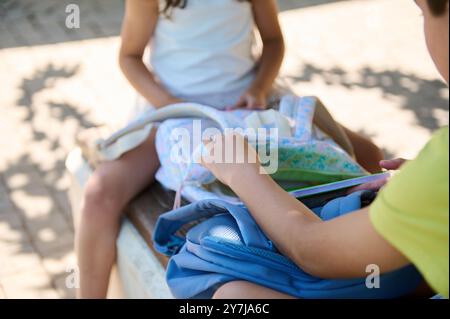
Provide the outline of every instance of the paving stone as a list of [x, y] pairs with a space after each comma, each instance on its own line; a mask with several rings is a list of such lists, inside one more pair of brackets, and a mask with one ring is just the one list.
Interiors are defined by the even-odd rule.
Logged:
[[69, 233], [73, 233], [69, 226], [65, 217], [60, 213], [55, 213], [44, 218], [26, 219], [25, 222], [26, 228], [29, 234], [33, 241], [41, 241], [46, 243], [54, 241], [58, 241], [59, 235]]
[[61, 191], [54, 194], [54, 197], [62, 213], [65, 217], [69, 227], [73, 229], [73, 221], [72, 208], [69, 200], [67, 191]]
[[26, 191], [20, 190], [13, 191], [11, 194], [11, 198], [13, 202], [24, 216], [28, 219], [33, 219], [44, 218], [54, 213], [55, 208], [52, 199], [48, 194], [47, 189], [43, 188], [37, 188], [32, 190], [32, 193], [27, 193]]
[[56, 240], [47, 241], [45, 240], [34, 240], [33, 243], [39, 255], [44, 257], [61, 250], [64, 247], [70, 246], [74, 247], [74, 236], [72, 232], [68, 232], [66, 233], [58, 234]]
[[7, 224], [12, 226], [13, 227], [18, 227], [23, 226], [23, 222], [20, 215], [17, 213], [13, 207], [9, 207], [8, 209], [2, 209], [0, 206], [0, 225], [3, 224]]
[[0, 32], [1, 36], [0, 49], [2, 48], [19, 46], [20, 44], [20, 40], [13, 36], [9, 29], [5, 28], [7, 27], [0, 26]]
[[0, 215], [3, 211], [10, 210], [12, 207], [12, 203], [9, 198], [8, 190], [5, 185], [4, 185], [2, 180], [2, 176], [0, 174]]
[[72, 299], [76, 298], [76, 289], [72, 288], [68, 288], [66, 284], [67, 275], [62, 275], [53, 279], [53, 283], [60, 297], [60, 298], [67, 299]]
[[9, 276], [2, 279], [1, 283], [7, 298], [12, 299], [12, 298], [29, 299], [54, 299], [59, 298], [59, 295], [52, 285], [51, 279], [42, 268], [36, 268], [36, 269]]
[[32, 189], [37, 188], [42, 184], [40, 175], [35, 166], [18, 166], [14, 167], [10, 167], [4, 174], [5, 183], [10, 190], [23, 189]]
[[1, 284], [0, 285], [0, 299], [6, 299], [6, 295], [3, 288]]
[[75, 254], [73, 250], [73, 245], [71, 244], [59, 248], [43, 256], [42, 261], [44, 267], [47, 272], [53, 277], [60, 276], [66, 274], [68, 270], [73, 269], [76, 265], [76, 258]]
[[4, 243], [14, 244], [18, 244], [26, 242], [30, 239], [20, 220], [16, 214], [12, 213], [8, 214], [0, 214], [0, 241]]
[[0, 281], [4, 280], [2, 279], [21, 272], [25, 272], [37, 268], [42, 267], [39, 255], [37, 253], [32, 247], [30, 243], [16, 244], [10, 244], [0, 241]]

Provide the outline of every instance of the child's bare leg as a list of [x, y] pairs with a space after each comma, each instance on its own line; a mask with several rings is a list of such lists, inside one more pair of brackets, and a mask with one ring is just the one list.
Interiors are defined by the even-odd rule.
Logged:
[[78, 294], [79, 298], [105, 298], [107, 291], [112, 265], [115, 261], [116, 251], [116, 239], [118, 234], [122, 212], [129, 201], [134, 197], [146, 186], [153, 182], [154, 175], [159, 166], [159, 162], [155, 147], [155, 131], [153, 131], [149, 138], [141, 145], [135, 149], [125, 154], [118, 160], [104, 163], [97, 169], [88, 181], [85, 192], [80, 221], [77, 230], [76, 247], [80, 272], [80, 288]]
[[371, 141], [367, 138], [343, 126], [342, 126], [350, 140], [353, 146], [357, 162], [367, 170], [371, 173], [377, 173], [381, 171], [381, 168], [379, 162], [385, 158], [381, 150]]
[[215, 299], [295, 299], [294, 297], [287, 295], [265, 287], [261, 286], [245, 281], [233, 281], [225, 284], [219, 288], [216, 292], [213, 297]]

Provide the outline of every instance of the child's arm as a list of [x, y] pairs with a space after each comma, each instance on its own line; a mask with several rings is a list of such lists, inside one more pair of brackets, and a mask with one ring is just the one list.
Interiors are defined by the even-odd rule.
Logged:
[[[375, 264], [379, 266], [382, 273], [397, 269], [408, 264], [408, 260], [376, 232], [369, 219], [368, 208], [328, 221], [323, 221], [319, 218], [309, 209], [282, 189], [268, 176], [260, 174], [260, 165], [247, 162], [243, 164], [215, 163], [210, 159], [204, 161], [204, 165], [209, 169], [223, 182], [229, 185], [247, 206], [256, 221], [281, 252], [289, 257], [304, 270], [314, 275], [324, 278], [338, 278], [361, 277], [367, 275], [366, 270], [367, 265]], [[256, 151], [246, 145], [245, 147], [235, 147], [236, 150], [248, 149], [244, 154], [251, 154]], [[243, 138], [238, 136], [236, 141], [243, 144]], [[224, 139], [221, 144], [225, 145]]]
[[277, 5], [275, 0], [268, 0], [264, 1], [256, 0], [252, 0], [255, 21], [263, 42], [263, 50], [262, 55], [258, 63], [258, 69], [256, 77], [251, 86], [242, 97], [236, 106], [237, 107], [260, 108], [266, 107], [266, 100], [272, 89], [274, 81], [278, 75], [284, 56], [284, 41], [278, 18], [278, 12]]
[[152, 36], [158, 20], [159, 12], [158, 0], [126, 0], [126, 11], [121, 33], [122, 43], [120, 51], [119, 60], [120, 67], [127, 78], [134, 88], [154, 106], [158, 108], [173, 103], [179, 102], [179, 100], [172, 96], [157, 82], [152, 74], [145, 65], [143, 61], [143, 55], [146, 47]]

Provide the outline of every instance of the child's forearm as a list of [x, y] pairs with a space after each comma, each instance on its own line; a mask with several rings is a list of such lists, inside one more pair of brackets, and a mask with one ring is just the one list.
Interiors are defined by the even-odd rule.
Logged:
[[311, 274], [324, 278], [345, 278], [366, 276], [366, 265], [375, 264], [379, 266], [382, 273], [394, 270], [408, 264], [408, 260], [376, 232], [371, 224], [367, 208], [332, 220], [324, 222], [305, 206], [278, 186], [269, 176], [257, 174], [250, 170], [243, 168], [238, 180], [232, 181], [229, 185], [243, 201], [248, 208], [258, 224], [281, 252], [292, 260], [300, 267]]
[[169, 104], [179, 102], [179, 100], [174, 97], [156, 81], [153, 75], [144, 64], [141, 57], [129, 56], [124, 56], [120, 55], [120, 66], [124, 74], [133, 87], [152, 105], [156, 108], [160, 108]]
[[322, 222], [314, 213], [305, 206], [282, 189], [267, 175], [256, 174], [251, 171], [243, 170], [239, 180], [232, 181], [230, 186], [237, 194], [246, 205], [259, 225], [282, 253], [288, 256], [300, 265], [304, 262], [298, 259], [298, 253], [303, 247], [303, 243], [299, 241], [299, 234], [303, 234], [303, 239], [308, 240], [305, 237], [309, 225]]
[[269, 94], [273, 87], [273, 84], [278, 75], [283, 61], [285, 48], [283, 38], [265, 39], [262, 55], [258, 63], [258, 69], [256, 77], [254, 81], [251, 86], [251, 88], [265, 92], [267, 94]]

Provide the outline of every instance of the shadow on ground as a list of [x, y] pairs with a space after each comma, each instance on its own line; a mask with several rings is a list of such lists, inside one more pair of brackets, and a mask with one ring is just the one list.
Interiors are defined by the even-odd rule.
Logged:
[[341, 86], [349, 89], [356, 88], [380, 90], [386, 99], [401, 98], [401, 108], [412, 111], [416, 118], [418, 124], [432, 132], [440, 127], [440, 122], [436, 115], [436, 110], [449, 111], [448, 89], [442, 81], [438, 80], [429, 80], [423, 79], [414, 74], [401, 72], [396, 70], [387, 70], [377, 71], [369, 67], [364, 67], [358, 70], [356, 78], [352, 73], [352, 76], [344, 69], [337, 67], [329, 69], [323, 69], [311, 64], [306, 63], [297, 73], [297, 76], [291, 76], [290, 79], [295, 83], [309, 82], [318, 77], [326, 84], [330, 86]]
[[[36, 96], [42, 91], [51, 87], [58, 81], [63, 81], [76, 75], [80, 67], [76, 66], [58, 68], [51, 64], [37, 70], [29, 77], [23, 79], [19, 87], [22, 93], [16, 104], [18, 108], [23, 108], [25, 112], [22, 125], [29, 127], [32, 133], [30, 142], [25, 154], [11, 162], [1, 174], [6, 181], [20, 176], [23, 183], [15, 184], [9, 187], [8, 192], [20, 194], [24, 201], [29, 200], [44, 199], [50, 202], [50, 206], [45, 208], [45, 212], [32, 216], [16, 204], [16, 208], [28, 233], [34, 236], [42, 231], [50, 229], [56, 236], [50, 240], [32, 239], [31, 245], [40, 255], [53, 259], [61, 259], [73, 250], [73, 226], [69, 201], [65, 187], [61, 187], [61, 182], [66, 176], [65, 159], [71, 146], [63, 145], [64, 129], [66, 121], [75, 122], [78, 129], [96, 126], [94, 122], [90, 121], [87, 114], [81, 112], [74, 106], [69, 103], [61, 103], [50, 100], [38, 105], [35, 102]], [[45, 126], [36, 126], [36, 118], [41, 116], [40, 112], [46, 112], [48, 118]], [[25, 251], [30, 248], [30, 242], [25, 241], [21, 250]], [[55, 132], [48, 129], [53, 125], [58, 125], [59, 131]], [[66, 273], [60, 273], [52, 280], [57, 280], [58, 276], [62, 276]], [[70, 240], [60, 241], [64, 238], [67, 239], [69, 234]]]

